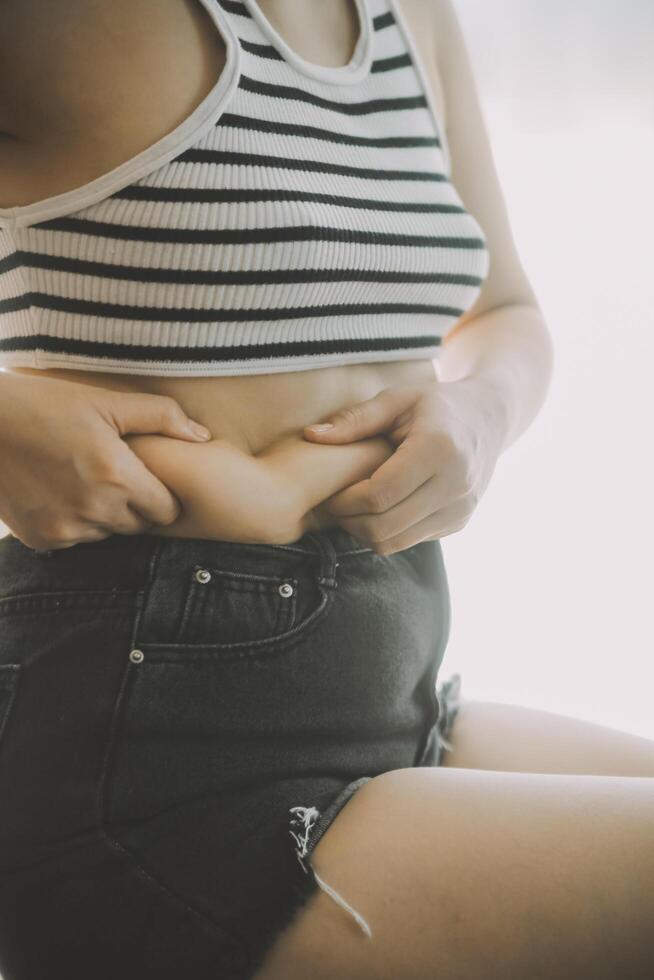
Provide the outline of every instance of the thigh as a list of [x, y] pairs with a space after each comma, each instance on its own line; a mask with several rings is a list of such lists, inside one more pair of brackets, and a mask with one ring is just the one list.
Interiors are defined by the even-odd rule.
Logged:
[[384, 773], [365, 785], [343, 808], [312, 854], [313, 869], [364, 915], [373, 933], [367, 938], [322, 891], [316, 893], [276, 943], [255, 980], [296, 980], [310, 975], [314, 980], [478, 980], [613, 979], [618, 976], [641, 980], [650, 976], [654, 945], [651, 927], [654, 914], [654, 780], [643, 778], [489, 772], [461, 769], [417, 768]]
[[461, 699], [450, 738], [452, 749], [444, 752], [441, 764], [447, 767], [539, 773], [556, 773], [634, 776], [654, 776], [654, 741], [601, 725], [559, 714], [515, 705]]

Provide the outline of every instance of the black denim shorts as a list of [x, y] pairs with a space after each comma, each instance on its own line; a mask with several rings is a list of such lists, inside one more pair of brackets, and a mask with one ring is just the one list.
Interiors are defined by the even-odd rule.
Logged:
[[391, 769], [439, 765], [458, 705], [459, 674], [437, 687], [436, 680], [450, 631], [450, 601], [440, 542], [431, 540], [390, 556], [380, 556], [338, 527], [307, 534], [289, 546], [255, 545], [146, 535], [122, 536], [47, 552], [35, 552], [10, 535], [0, 541], [0, 970], [5, 980], [242, 980], [253, 976], [276, 937], [319, 886], [343, 906], [343, 928], [375, 929], [312, 871], [310, 853], [343, 806], [370, 779]]

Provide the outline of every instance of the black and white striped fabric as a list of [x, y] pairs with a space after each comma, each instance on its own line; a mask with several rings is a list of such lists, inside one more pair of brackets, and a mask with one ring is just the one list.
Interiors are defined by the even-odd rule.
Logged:
[[0, 364], [43, 368], [60, 367], [164, 376], [231, 375], [312, 369], [335, 364], [437, 357], [442, 338], [477, 297], [488, 270], [488, 252], [482, 229], [465, 208], [451, 181], [448, 152], [419, 57], [398, 0], [356, 0], [361, 32], [349, 65], [329, 68], [303, 60], [285, 43], [254, 0], [200, 0], [227, 45], [226, 66], [212, 91], [179, 127], [139, 155], [85, 186], [29, 205], [0, 210]]

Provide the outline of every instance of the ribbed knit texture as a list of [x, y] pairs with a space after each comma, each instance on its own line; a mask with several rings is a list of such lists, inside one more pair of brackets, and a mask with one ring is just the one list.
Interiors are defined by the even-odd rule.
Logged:
[[477, 297], [488, 270], [488, 253], [482, 229], [467, 211], [449, 177], [449, 157], [417, 50], [397, 0], [356, 0], [362, 30], [350, 64], [336, 69], [309, 64], [289, 49], [253, 0], [200, 0], [226, 42], [228, 60], [217, 84], [188, 119], [154, 146], [85, 186], [26, 206], [0, 210], [0, 363], [13, 366], [60, 367], [164, 376], [229, 375], [301, 370], [336, 364], [437, 357], [442, 338]]

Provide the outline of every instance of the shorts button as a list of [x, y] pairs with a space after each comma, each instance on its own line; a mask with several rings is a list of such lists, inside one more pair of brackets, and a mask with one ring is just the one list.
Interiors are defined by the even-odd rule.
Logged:
[[284, 598], [288, 598], [292, 596], [294, 592], [293, 586], [288, 583], [284, 583], [279, 586], [278, 591], [280, 595]]
[[142, 651], [137, 649], [135, 649], [130, 652], [129, 657], [130, 661], [134, 663], [141, 663], [144, 659], [144, 655]]
[[211, 574], [208, 570], [204, 569], [198, 569], [195, 574], [195, 578], [199, 583], [204, 584], [208, 583], [211, 579]]

